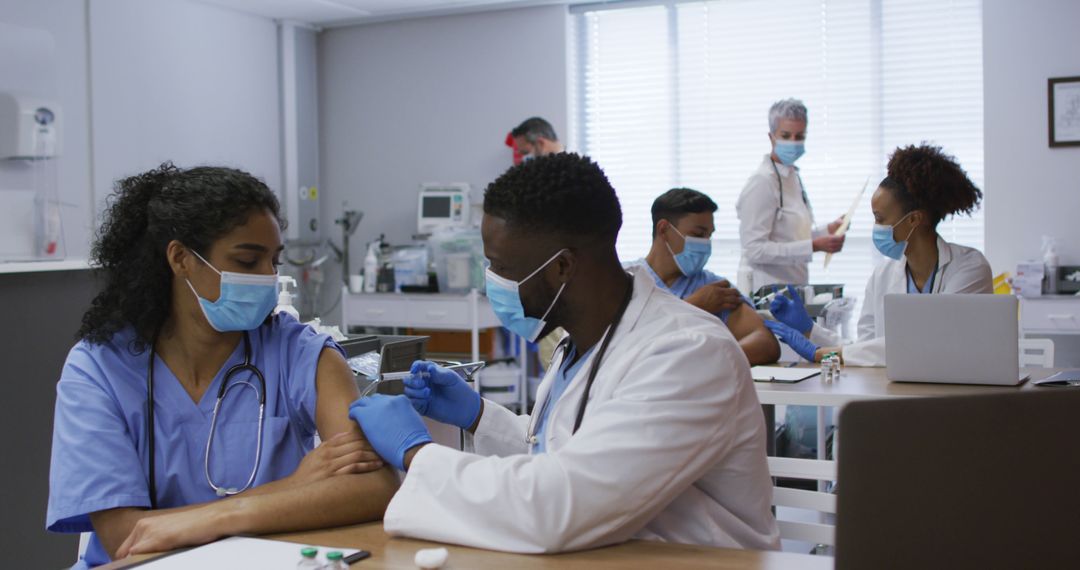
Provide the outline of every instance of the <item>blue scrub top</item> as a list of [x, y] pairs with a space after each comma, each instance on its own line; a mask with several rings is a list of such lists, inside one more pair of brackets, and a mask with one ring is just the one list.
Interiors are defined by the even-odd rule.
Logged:
[[545, 435], [547, 429], [548, 419], [555, 404], [562, 396], [569, 384], [580, 370], [583, 364], [594, 350], [595, 346], [588, 351], [572, 365], [568, 364], [573, 361], [576, 353], [576, 347], [571, 343], [567, 349], [566, 355], [562, 360], [538, 420], [536, 434], [537, 442], [533, 448], [533, 453], [546, 453]]
[[929, 279], [925, 282], [922, 290], [919, 289], [914, 281], [913, 277], [909, 271], [906, 271], [907, 275], [907, 294], [930, 294], [936, 277], [937, 268], [936, 266]]
[[[670, 287], [658, 276], [645, 259], [640, 259], [625, 266], [629, 268], [640, 266], [644, 267], [654, 279], [657, 286], [661, 289], [669, 292], [681, 299], [686, 299], [703, 286], [726, 279], [705, 269], [691, 276], [680, 275]], [[731, 310], [723, 310], [716, 314], [725, 324], [730, 316]], [[746, 296], [742, 296], [744, 303], [753, 308], [751, 301]]]
[[[147, 479], [148, 448], [145, 432], [146, 380], [149, 351], [133, 352], [134, 330], [126, 327], [102, 345], [80, 341], [68, 354], [57, 388], [47, 519], [48, 531], [72, 533], [93, 531], [88, 514], [119, 507], [150, 507]], [[263, 373], [267, 387], [262, 456], [253, 487], [289, 476], [314, 443], [316, 394], [315, 379], [318, 360], [324, 347], [342, 350], [328, 337], [284, 314], [280, 314], [250, 333], [252, 361]], [[154, 361], [155, 462], [158, 508], [171, 508], [220, 499], [205, 481], [204, 457], [212, 413], [224, 372], [245, 359], [242, 340], [196, 404], [159, 356]], [[254, 390], [239, 386], [229, 391], [219, 412], [210, 461], [212, 476], [216, 485], [241, 488], [249, 477], [255, 458], [259, 403]], [[84, 557], [74, 568], [86, 568], [110, 562], [95, 534]], [[230, 384], [248, 379], [258, 387], [254, 374], [241, 372], [230, 378]]]

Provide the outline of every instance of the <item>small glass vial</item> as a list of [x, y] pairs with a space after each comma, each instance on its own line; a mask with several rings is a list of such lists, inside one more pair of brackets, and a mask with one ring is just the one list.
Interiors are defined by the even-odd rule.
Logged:
[[343, 553], [339, 551], [331, 551], [326, 554], [327, 562], [322, 567], [323, 570], [348, 570], [348, 566], [343, 559]]
[[321, 568], [321, 564], [316, 559], [318, 552], [317, 548], [309, 547], [305, 547], [301, 549], [301, 558], [296, 567], [298, 570], [303, 569], [317, 569]]
[[838, 382], [841, 377], [841, 372], [842, 368], [840, 354], [833, 352], [831, 354], [833, 358], [833, 371], [832, 378], [833, 382]]
[[836, 363], [837, 358], [835, 353], [829, 353], [824, 355], [821, 362], [821, 376], [822, 382], [828, 384], [833, 383], [838, 372], [838, 366]]

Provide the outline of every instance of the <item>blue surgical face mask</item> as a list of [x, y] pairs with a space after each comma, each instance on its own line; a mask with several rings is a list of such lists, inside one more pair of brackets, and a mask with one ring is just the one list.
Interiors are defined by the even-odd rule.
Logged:
[[702, 272], [711, 254], [711, 240], [707, 238], [691, 237], [685, 236], [672, 225], [671, 228], [684, 239], [684, 248], [679, 254], [674, 253], [669, 244], [665, 240], [665, 244], [671, 253], [678, 268], [686, 276], [692, 276]]
[[774, 152], [783, 165], [791, 166], [805, 153], [805, 146], [803, 142], [799, 142], [776, 140], [775, 145]]
[[494, 273], [489, 266], [486, 270], [486, 293], [493, 310], [503, 326], [530, 342], [535, 342], [546, 325], [545, 319], [554, 307], [565, 287], [566, 282], [560, 287], [555, 297], [541, 318], [529, 317], [525, 315], [519, 292], [519, 287], [542, 270], [560, 255], [566, 249], [562, 249], [522, 280], [517, 282], [504, 278]]
[[896, 224], [890, 225], [875, 224], [872, 231], [872, 239], [875, 246], [883, 255], [892, 259], [896, 260], [900, 260], [906, 248], [907, 241], [914, 230], [913, 228], [906, 239], [902, 241], [896, 241], [893, 236], [895, 226], [900, 224], [905, 219], [913, 212], [909, 212], [899, 220]]
[[253, 330], [261, 325], [276, 303], [277, 295], [277, 274], [261, 275], [218, 271], [197, 252], [191, 251], [205, 264], [219, 274], [221, 278], [219, 299], [212, 302], [198, 295], [189, 280], [185, 280], [198, 300], [202, 310], [212, 328], [220, 332], [241, 331]]

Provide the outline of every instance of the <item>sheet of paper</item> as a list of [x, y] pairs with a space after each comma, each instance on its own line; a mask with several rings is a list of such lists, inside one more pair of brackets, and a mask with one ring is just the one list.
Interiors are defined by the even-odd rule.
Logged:
[[[869, 177], [867, 177], [862, 188], [856, 196], [848, 210], [844, 216], [838, 229], [835, 235], [840, 236], [845, 235], [850, 225], [851, 220], [855, 212], [868, 185]], [[833, 253], [827, 253], [824, 262], [824, 268], [827, 269], [832, 257]]]
[[753, 366], [751, 370], [753, 381], [770, 382], [797, 382], [814, 376], [820, 374], [820, 370], [805, 368], [796, 368], [769, 366]]
[[306, 546], [314, 546], [319, 549], [317, 560], [323, 565], [326, 561], [325, 554], [330, 551], [340, 551], [346, 557], [359, 551], [354, 549], [310, 545], [257, 538], [239, 537], [232, 537], [189, 550], [153, 559], [137, 565], [139, 569], [166, 570], [185, 570], [193, 568], [200, 568], [206, 570], [217, 569], [258, 568], [262, 570], [293, 570], [301, 558], [300, 551]]

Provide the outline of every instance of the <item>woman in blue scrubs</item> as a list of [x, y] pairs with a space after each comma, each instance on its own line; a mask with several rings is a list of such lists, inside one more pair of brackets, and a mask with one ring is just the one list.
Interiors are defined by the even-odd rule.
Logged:
[[[348, 404], [358, 397], [352, 374], [337, 344], [285, 314], [269, 316], [276, 301], [276, 268], [282, 249], [282, 223], [276, 198], [261, 181], [239, 170], [207, 167], [182, 170], [169, 164], [119, 182], [91, 254], [103, 287], [84, 316], [78, 342], [70, 352], [58, 382], [46, 527], [55, 532], [95, 532], [80, 567], [95, 566], [132, 553], [159, 551], [208, 542], [227, 535], [295, 531], [380, 519], [399, 482], [394, 472], [383, 465], [348, 414]], [[317, 433], [325, 441], [312, 450]]]

